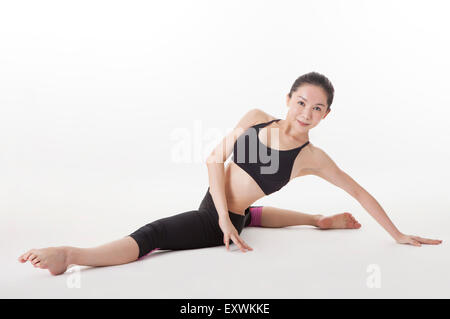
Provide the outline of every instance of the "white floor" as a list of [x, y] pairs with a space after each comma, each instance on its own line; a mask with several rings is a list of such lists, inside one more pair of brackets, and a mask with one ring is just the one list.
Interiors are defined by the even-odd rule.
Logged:
[[[450, 268], [450, 252], [447, 236], [450, 216], [441, 213], [438, 220], [429, 216], [436, 216], [436, 209], [428, 214], [422, 205], [407, 206], [409, 216], [395, 219], [402, 229], [409, 229], [417, 235], [445, 240], [441, 245], [416, 247], [396, 244], [383, 229], [354, 201], [342, 201], [363, 225], [360, 230], [319, 230], [309, 226], [298, 226], [278, 229], [258, 228], [245, 228], [241, 235], [254, 249], [253, 253], [242, 253], [233, 245], [233, 251], [227, 252], [224, 247], [219, 247], [181, 251], [158, 251], [137, 262], [119, 266], [96, 268], [76, 266], [61, 276], [51, 276], [47, 270], [36, 269], [28, 263], [23, 265], [16, 260], [19, 255], [30, 248], [64, 245], [87, 247], [98, 245], [130, 233], [145, 222], [145, 213], [133, 205], [127, 211], [115, 203], [117, 207], [95, 207], [95, 201], [85, 201], [92, 210], [92, 214], [76, 214], [79, 208], [66, 202], [53, 201], [51, 207], [54, 214], [49, 213], [48, 205], [44, 200], [36, 204], [34, 215], [24, 206], [17, 208], [10, 217], [2, 222], [1, 263], [2, 267], [0, 298], [449, 298]], [[169, 215], [167, 205], [163, 206], [158, 200], [166, 190], [161, 186], [161, 195], [155, 197], [156, 207], [161, 207], [160, 217]], [[170, 204], [178, 209], [191, 201], [185, 198]], [[204, 193], [200, 188], [191, 191], [197, 194]], [[395, 207], [387, 204], [392, 212]], [[32, 204], [30, 200], [23, 204]], [[48, 213], [39, 213], [39, 209]]]

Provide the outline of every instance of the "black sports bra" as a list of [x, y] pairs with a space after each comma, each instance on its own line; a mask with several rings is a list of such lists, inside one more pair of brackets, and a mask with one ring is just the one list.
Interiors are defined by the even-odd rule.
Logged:
[[247, 129], [235, 142], [233, 152], [233, 161], [251, 176], [260, 187], [265, 194], [268, 195], [279, 190], [289, 182], [294, 162], [300, 150], [310, 142], [308, 141], [301, 146], [290, 150], [279, 150], [268, 147], [260, 141], [258, 137], [260, 129], [275, 121], [279, 121], [281, 119], [276, 119], [268, 122], [257, 124]]

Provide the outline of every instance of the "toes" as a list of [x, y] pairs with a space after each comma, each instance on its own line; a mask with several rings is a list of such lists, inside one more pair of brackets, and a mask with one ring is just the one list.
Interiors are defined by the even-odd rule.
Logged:
[[360, 228], [361, 226], [358, 221], [354, 218], [352, 216], [351, 224], [351, 228]]
[[35, 260], [38, 256], [32, 253], [29, 257], [28, 260], [28, 262], [29, 260], [32, 264], [34, 260], [35, 262]]
[[34, 265], [35, 265], [40, 262], [40, 261], [39, 257], [37, 257], [30, 262]]
[[27, 255], [27, 260], [29, 260], [29, 261], [33, 259], [33, 256], [36, 256], [35, 253], [36, 252], [35, 249], [32, 249]]
[[32, 252], [31, 250], [27, 252], [21, 256], [21, 262], [26, 262], [31, 254]]
[[350, 215], [351, 225], [352, 223], [352, 228], [360, 228], [361, 226], [361, 224], [356, 220], [354, 216]]
[[350, 221], [355, 221], [354, 217], [350, 213], [346, 212], [347, 213], [344, 213], [345, 218]]
[[352, 223], [352, 217], [350, 213], [346, 212], [344, 212], [343, 215], [345, 223], [348, 226], [346, 227], [350, 227]]

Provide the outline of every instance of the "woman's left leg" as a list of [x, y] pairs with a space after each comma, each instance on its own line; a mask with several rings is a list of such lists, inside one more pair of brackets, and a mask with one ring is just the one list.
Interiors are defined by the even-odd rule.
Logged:
[[317, 223], [323, 215], [317, 214], [308, 214], [299, 212], [292, 210], [285, 209], [269, 206], [252, 206], [249, 208], [250, 212], [252, 221], [249, 226], [254, 226], [274, 228], [278, 228], [290, 226], [301, 225], [309, 225], [318, 227]]
[[330, 216], [326, 216], [319, 214], [309, 214], [296, 211], [269, 206], [250, 206], [249, 209], [251, 216], [251, 223], [247, 226], [255, 226], [273, 228], [278, 228], [290, 226], [305, 225], [309, 225], [317, 227], [321, 229], [338, 228], [360, 228], [361, 226], [350, 213], [346, 212]]

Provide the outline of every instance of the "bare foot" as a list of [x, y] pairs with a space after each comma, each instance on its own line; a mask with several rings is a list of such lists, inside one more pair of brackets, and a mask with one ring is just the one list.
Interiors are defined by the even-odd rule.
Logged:
[[348, 211], [343, 213], [337, 214], [330, 216], [324, 216], [318, 219], [317, 226], [321, 229], [357, 229], [361, 227], [361, 225]]
[[22, 264], [29, 260], [36, 268], [47, 269], [53, 275], [58, 275], [64, 273], [67, 269], [68, 265], [68, 251], [66, 247], [48, 247], [50, 248], [36, 249], [32, 249], [19, 257], [18, 259]]

